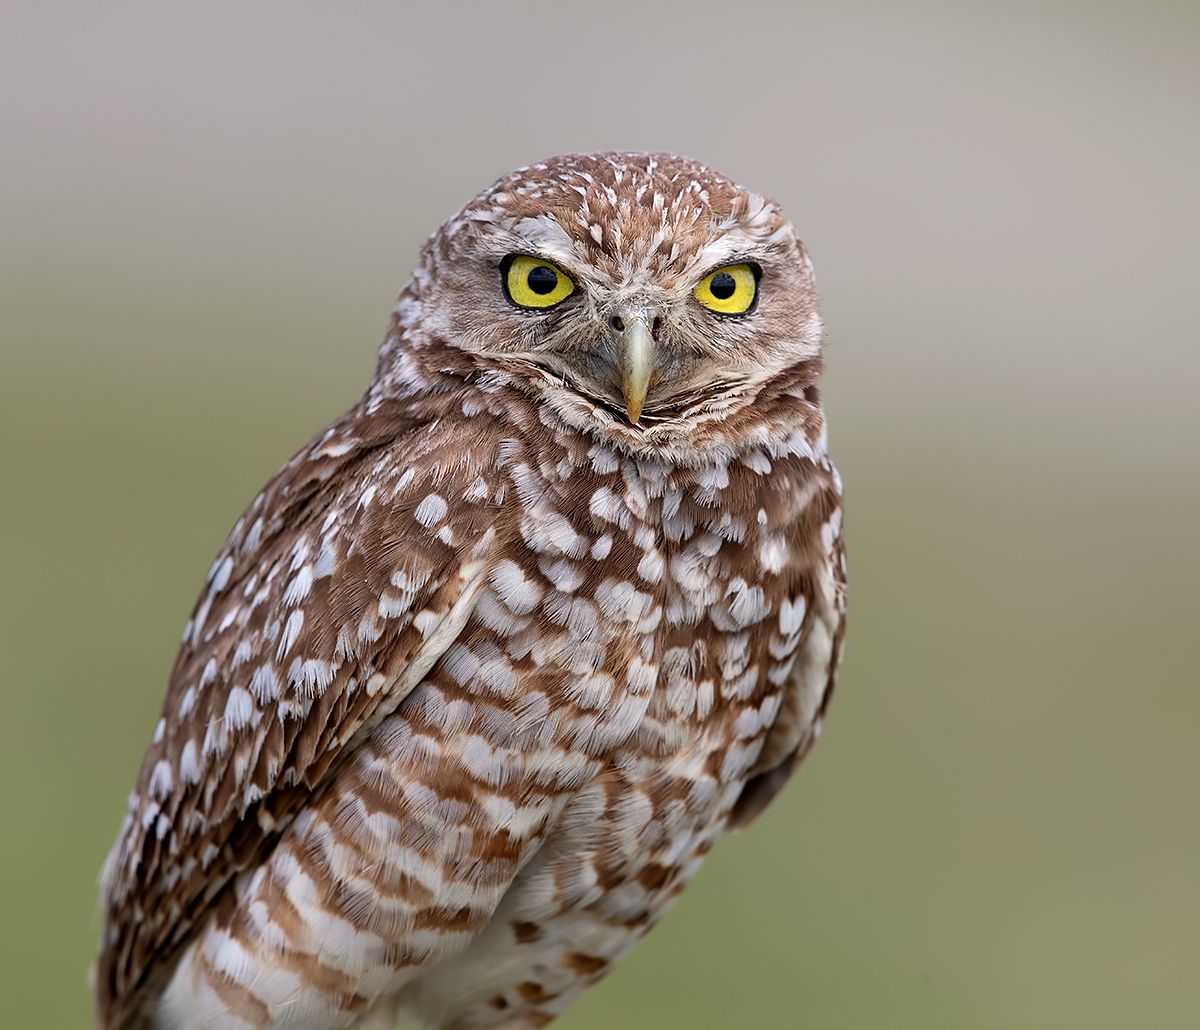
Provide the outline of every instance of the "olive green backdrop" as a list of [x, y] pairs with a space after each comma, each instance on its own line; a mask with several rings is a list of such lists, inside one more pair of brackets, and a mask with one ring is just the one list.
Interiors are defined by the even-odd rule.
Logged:
[[560, 150], [679, 149], [781, 199], [814, 255], [829, 333], [827, 395], [834, 451], [846, 479], [852, 616], [843, 676], [824, 738], [790, 789], [751, 832], [723, 841], [667, 922], [562, 1021], [563, 1029], [688, 1027], [941, 1028], [1194, 1027], [1200, 1024], [1200, 847], [1197, 671], [1200, 326], [1197, 191], [1200, 10], [1193, 4], [732, 3], [250, 4], [5, 3], [0, 38], [0, 863], [0, 1026], [86, 1026], [86, 970], [98, 931], [96, 877], [154, 722], [179, 633], [213, 554], [260, 482], [366, 385], [394, 296], [425, 234], [500, 172]]

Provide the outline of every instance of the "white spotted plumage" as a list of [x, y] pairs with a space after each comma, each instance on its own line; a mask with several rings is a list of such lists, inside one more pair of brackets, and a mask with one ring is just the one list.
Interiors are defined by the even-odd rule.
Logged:
[[[103, 879], [107, 916], [96, 980], [100, 1026], [346, 1026], [406, 1011], [427, 1026], [542, 1026], [606, 972], [665, 912], [724, 828], [748, 822], [775, 794], [817, 735], [836, 671], [845, 607], [839, 478], [827, 457], [819, 393], [820, 329], [807, 256], [775, 204], [696, 163], [665, 155], [567, 155], [506, 175], [432, 236], [397, 306], [374, 380], [359, 404], [288, 463], [236, 523], [187, 626], [162, 713]], [[546, 312], [521, 311], [504, 296], [500, 271], [508, 255], [533, 254], [556, 265], [576, 286], [569, 300]], [[724, 318], [701, 309], [691, 289], [719, 263], [754, 262], [760, 296], [746, 317]], [[653, 323], [654, 366], [636, 415], [621, 400], [628, 370], [613, 341], [629, 317]]]

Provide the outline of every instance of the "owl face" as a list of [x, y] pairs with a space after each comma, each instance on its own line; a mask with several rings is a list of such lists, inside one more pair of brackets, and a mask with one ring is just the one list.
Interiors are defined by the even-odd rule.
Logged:
[[399, 310], [418, 333], [469, 354], [483, 374], [494, 370], [524, 385], [568, 421], [634, 441], [685, 432], [700, 422], [720, 420], [751, 406], [763, 385], [819, 355], [821, 330], [807, 254], [775, 204], [692, 161], [664, 154], [567, 155], [509, 174], [465, 207], [431, 239]]

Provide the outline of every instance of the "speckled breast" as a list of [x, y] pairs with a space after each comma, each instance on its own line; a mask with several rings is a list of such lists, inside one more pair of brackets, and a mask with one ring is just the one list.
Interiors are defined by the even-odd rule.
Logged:
[[[831, 467], [802, 454], [745, 451], [734, 461], [686, 470], [624, 457], [563, 429], [535, 448], [512, 436], [496, 444], [496, 457], [460, 473], [462, 501], [491, 515], [472, 522], [479, 539], [459, 539], [431, 471], [428, 486], [413, 482], [404, 507], [440, 545], [470, 556], [451, 608], [438, 622], [419, 612], [413, 620], [426, 642], [402, 672], [416, 683], [396, 710], [368, 729], [350, 757], [288, 827], [264, 864], [237, 884], [235, 900], [191, 947], [164, 998], [164, 1012], [192, 1010], [196, 1005], [286, 1005], [298, 981], [318, 983], [313, 1005], [336, 1004], [346, 1019], [371, 1000], [413, 990], [441, 998], [454, 997], [463, 974], [424, 971], [431, 959], [461, 951], [480, 960], [479, 984], [494, 981], [495, 956], [519, 944], [524, 964], [545, 964], [540, 926], [586, 939], [594, 978], [655, 922], [703, 859], [767, 748], [772, 766], [799, 745], [813, 724], [822, 691], [797, 690], [807, 649], [818, 656], [821, 685], [828, 679], [830, 647], [801, 647], [832, 624], [810, 612], [810, 597], [832, 606], [829, 556], [837, 530], [836, 480]], [[380, 616], [404, 607], [408, 573], [394, 573], [379, 605]], [[254, 982], [254, 1002], [227, 984]], [[305, 953], [318, 956], [319, 965], [291, 968]], [[576, 976], [566, 958], [554, 968]]]
[[489, 485], [498, 510], [496, 551], [506, 555], [490, 565], [468, 624], [428, 677], [377, 732], [359, 763], [367, 780], [389, 765], [388, 782], [406, 785], [387, 838], [400, 838], [398, 870], [412, 857], [408, 842], [436, 834], [440, 878], [486, 863], [497, 887], [516, 875], [552, 828], [557, 868], [546, 904], [568, 909], [636, 875], [647, 863], [690, 848], [719, 830], [756, 759], [781, 705], [804, 619], [807, 565], [795, 518], [820, 487], [819, 468], [802, 458], [771, 459], [753, 452], [729, 464], [686, 470], [626, 458], [565, 433], [533, 463], [517, 440], [502, 444], [504, 481]]

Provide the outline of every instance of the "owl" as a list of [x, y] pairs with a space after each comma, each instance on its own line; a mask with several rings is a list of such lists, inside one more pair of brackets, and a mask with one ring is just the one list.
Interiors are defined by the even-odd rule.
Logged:
[[99, 1027], [388, 1027], [402, 1018], [428, 1028], [544, 1026], [601, 977], [665, 914], [723, 831], [748, 824], [777, 794], [818, 734], [835, 679], [843, 633], [845, 584], [839, 475], [829, 460], [819, 391], [822, 332], [808, 255], [776, 204], [694, 161], [666, 154], [608, 154], [560, 156], [506, 175], [460, 210], [428, 240], [395, 308], [373, 380], [360, 402], [283, 466], [235, 523], [186, 625], [165, 701], [101, 882], [105, 920], [94, 980]]

